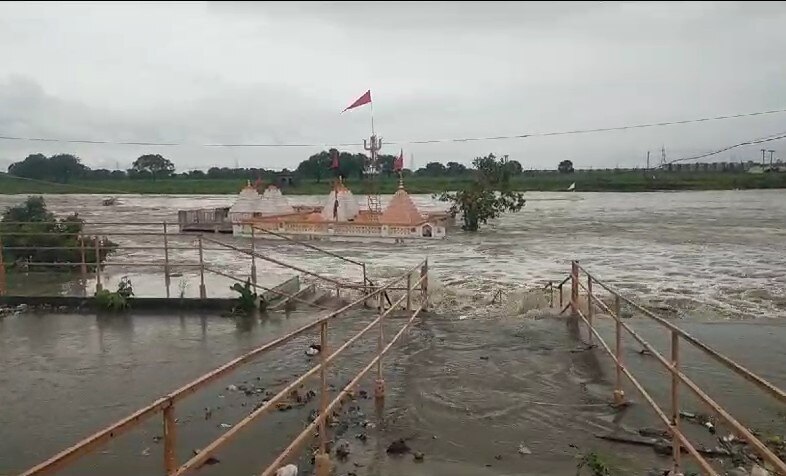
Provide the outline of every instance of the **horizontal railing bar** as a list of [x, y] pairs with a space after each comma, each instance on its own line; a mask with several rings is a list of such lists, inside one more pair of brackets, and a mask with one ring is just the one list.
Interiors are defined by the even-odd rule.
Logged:
[[312, 292], [316, 290], [316, 286], [312, 283], [307, 285], [292, 295], [292, 298], [287, 298], [273, 305], [268, 308], [270, 310], [277, 310], [283, 307], [288, 303], [290, 299], [294, 298], [298, 298], [304, 294], [310, 291]]
[[601, 344], [604, 349], [614, 362], [647, 402], [667, 428], [672, 435], [676, 434], [681, 443], [696, 460], [705, 472], [711, 476], [718, 476], [718, 473], [712, 467], [698, 452], [692, 444], [680, 430], [672, 425], [670, 420], [649, 394], [622, 362], [619, 361], [603, 338], [593, 326], [589, 322], [580, 310], [576, 309], [578, 316], [587, 324], [588, 328], [595, 336]]
[[[323, 364], [328, 365], [351, 345], [372, 329], [386, 316], [394, 309], [391, 307], [372, 321], [365, 327], [345, 342], [337, 349], [324, 359], [323, 363], [318, 364], [296, 379], [262, 406], [251, 413], [218, 438], [209, 444], [177, 469], [173, 476], [181, 476], [199, 467], [217, 450], [225, 444], [247, 425], [263, 414], [268, 412], [273, 406], [295, 389], [303, 382], [321, 370]], [[406, 296], [403, 296], [396, 304], [400, 304]], [[423, 281], [425, 276], [420, 279], [416, 285]]]
[[169, 236], [167, 237], [182, 236], [178, 233], [149, 232], [142, 231], [130, 232], [115, 232], [103, 230], [94, 230], [88, 233], [84, 231], [76, 233], [67, 231], [61, 232], [17, 232], [0, 229], [0, 236], [50, 236], [89, 235], [116, 236]]
[[763, 378], [755, 374], [709, 346], [700, 341], [687, 332], [678, 327], [629, 299], [599, 280], [579, 266], [580, 269], [604, 289], [614, 295], [620, 297], [620, 299], [655, 321], [681, 336], [685, 340], [728, 368], [768, 393], [782, 403], [786, 403], [786, 393], [782, 390]]
[[[102, 262], [101, 267], [112, 266], [124, 266], [145, 267], [149, 266], [156, 267], [163, 267], [167, 265], [160, 263], [138, 263], [130, 262], [132, 263], [116, 262]], [[20, 262], [21, 266], [65, 266], [77, 267], [83, 264], [80, 262], [69, 263], [47, 262]], [[170, 262], [168, 266], [171, 267], [200, 267], [200, 263], [174, 263]], [[85, 262], [84, 264], [89, 267], [95, 267], [95, 262]]]
[[604, 311], [609, 313], [628, 333], [648, 351], [649, 351], [664, 368], [674, 375], [692, 391], [699, 399], [716, 413], [722, 417], [725, 422], [732, 426], [739, 436], [740, 435], [766, 460], [771, 464], [776, 467], [781, 474], [786, 474], [786, 464], [782, 461], [765, 445], [759, 440], [743, 425], [727, 412], [710, 397], [705, 393], [688, 377], [683, 373], [674, 367], [651, 345], [637, 333], [626, 323], [622, 322], [621, 318], [613, 313], [607, 306], [594, 296], [590, 297], [596, 300]]
[[280, 266], [286, 267], [317, 278], [334, 284], [339, 286], [348, 287], [347, 284], [338, 280], [321, 275], [297, 266], [288, 264], [253, 251], [246, 251], [234, 246], [202, 236], [204, 240], [227, 247], [227, 248], [250, 255], [263, 260], [271, 262]]
[[[168, 225], [177, 225], [180, 223], [174, 219], [170, 221], [150, 222], [100, 222], [84, 221], [82, 222], [83, 226], [107, 225], [116, 226], [120, 226], [124, 225], [131, 226], [140, 226], [145, 225], [161, 227], [165, 222]], [[25, 222], [15, 221], [13, 222], [2, 222], [0, 225], [34, 225], [51, 224], [55, 222], [43, 222], [29, 221]], [[57, 224], [74, 224], [79, 222], [73, 221], [75, 222], [64, 221]], [[59, 218], [65, 218], [64, 216]]]
[[[114, 437], [118, 436], [143, 420], [163, 410], [163, 405], [173, 404], [225, 375], [259, 355], [276, 348], [336, 317], [349, 309], [386, 290], [385, 285], [373, 290], [367, 295], [342, 307], [311, 323], [304, 325], [292, 332], [261, 346], [186, 384], [128, 417], [100, 431], [27, 471], [22, 475], [46, 474], [102, 444]], [[387, 285], [398, 283], [422, 264], [410, 269], [404, 274], [389, 281]]]
[[320, 413], [315, 420], [308, 425], [276, 459], [273, 463], [268, 466], [261, 476], [272, 476], [287, 459], [291, 457], [302, 445], [309, 437], [313, 437], [316, 428], [341, 404], [343, 399], [349, 395], [349, 391], [357, 386], [360, 381], [377, 363], [390, 349], [409, 327], [422, 310], [422, 305], [415, 310], [410, 318], [393, 338], [378, 355], [351, 380], [325, 409], [324, 413]]
[[245, 222], [244, 224], [250, 224], [255, 229], [272, 235], [294, 243], [299, 244], [307, 248], [324, 253], [325, 254], [360, 266], [364, 266], [364, 263], [342, 256], [338, 254], [321, 248], [287, 236], [265, 228], [263, 228], [252, 223]]
[[[127, 246], [122, 244], [114, 247], [101, 246], [100, 249], [105, 250], [109, 249], [116, 250], [175, 250], [191, 250], [197, 252], [199, 247], [193, 246], [143, 246]], [[81, 250], [82, 246], [3, 246], [3, 250], [25, 250], [29, 249], [40, 250]], [[210, 251], [233, 252], [235, 251], [226, 248], [220, 247], [211, 248], [203, 247], [203, 251]], [[92, 251], [92, 245], [86, 245], [86, 251]], [[177, 235], [173, 235], [175, 238]]]
[[203, 268], [209, 272], [216, 274], [235, 281], [239, 283], [244, 283], [248, 282], [252, 287], [274, 293], [283, 297], [315, 307], [325, 310], [329, 309], [328, 308], [319, 304], [310, 302], [294, 297], [294, 295], [286, 293], [251, 282], [250, 279], [248, 281], [207, 267]]
[[571, 276], [569, 275], [563, 280], [559, 283], [557, 287], [561, 287], [571, 279]]

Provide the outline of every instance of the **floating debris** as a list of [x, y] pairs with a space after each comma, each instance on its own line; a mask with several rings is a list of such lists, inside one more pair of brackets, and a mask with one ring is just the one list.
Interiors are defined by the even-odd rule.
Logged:
[[407, 444], [404, 439], [398, 439], [389, 445], [386, 451], [388, 454], [399, 455], [405, 454], [410, 452], [411, 450]]
[[527, 447], [525, 445], [521, 444], [518, 448], [518, 453], [522, 455], [528, 455], [532, 454], [531, 450]]
[[350, 452], [350, 446], [347, 441], [342, 439], [337, 442], [335, 450], [335, 453], [338, 458], [344, 460], [349, 456]]
[[142, 450], [141, 455], [147, 457], [145, 456], [149, 456], [151, 453], [151, 452], [149, 447], [147, 447]]
[[311, 344], [309, 347], [305, 352], [307, 356], [314, 356], [318, 355], [321, 351], [321, 345], [317, 344]]
[[415, 452], [413, 456], [414, 457], [414, 461], [418, 462], [422, 462], [423, 461], [425, 456], [424, 453], [417, 451], [419, 452]]
[[290, 464], [278, 469], [275, 474], [275, 476], [298, 476], [298, 467], [293, 464]]

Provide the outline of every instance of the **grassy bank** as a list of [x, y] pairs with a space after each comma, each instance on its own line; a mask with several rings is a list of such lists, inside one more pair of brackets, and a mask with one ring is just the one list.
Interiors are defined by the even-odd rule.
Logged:
[[[668, 173], [655, 171], [644, 172], [622, 171], [578, 171], [572, 174], [547, 173], [525, 174], [514, 178], [513, 187], [522, 191], [564, 191], [575, 181], [577, 191], [603, 191], [626, 192], [669, 190], [713, 190], [786, 188], [786, 173], [749, 174], [745, 173], [693, 172]], [[0, 176], [0, 194], [82, 193], [113, 194], [236, 194], [246, 184], [244, 179], [197, 179], [179, 178], [160, 180], [142, 180], [120, 179], [74, 181], [67, 184], [54, 184], [22, 180], [4, 174]], [[405, 180], [407, 190], [411, 193], [437, 193], [447, 190], [457, 190], [470, 181], [469, 177], [411, 177]], [[327, 193], [330, 183], [325, 181], [318, 183], [311, 180], [302, 180], [295, 186], [288, 189], [287, 194], [320, 194]], [[379, 181], [381, 193], [392, 193], [396, 190], [398, 182], [396, 178], [384, 178]], [[356, 194], [368, 191], [368, 183], [354, 179], [346, 183]]]

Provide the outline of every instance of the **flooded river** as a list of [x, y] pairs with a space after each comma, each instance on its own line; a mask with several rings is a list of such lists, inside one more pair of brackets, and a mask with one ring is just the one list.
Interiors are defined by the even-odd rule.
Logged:
[[[366, 417], [380, 423], [364, 445], [353, 437], [361, 430], [350, 428], [344, 437], [351, 441], [354, 455], [338, 474], [379, 475], [562, 475], [575, 473], [575, 454], [592, 448], [614, 455], [615, 463], [629, 474], [665, 464], [650, 449], [606, 444], [593, 436], [623, 424], [633, 427], [656, 425], [642, 401], [622, 417], [605, 405], [613, 388], [613, 369], [601, 350], [576, 352], [580, 344], [565, 322], [543, 308], [544, 298], [533, 290], [568, 273], [570, 259], [576, 259], [602, 279], [648, 305], [661, 308], [681, 326], [782, 387], [786, 385], [786, 219], [786, 190], [658, 193], [527, 193], [527, 206], [518, 214], [505, 216], [473, 235], [455, 230], [446, 241], [398, 245], [326, 244], [330, 250], [370, 263], [370, 275], [388, 276], [429, 256], [434, 309], [410, 334], [386, 362], [390, 390], [385, 410], [378, 416], [361, 401]], [[305, 313], [238, 323], [215, 316], [147, 315], [109, 318], [80, 315], [26, 315], [0, 320], [0, 474], [14, 474], [210, 369], [314, 317]], [[310, 340], [304, 337], [241, 371], [178, 408], [182, 428], [180, 460], [221, 432], [220, 423], [235, 423], [258, 401], [225, 390], [225, 386], [251, 380], [269, 389], [311, 365], [302, 353]], [[88, 222], [176, 222], [177, 209], [228, 206], [234, 196], [121, 196], [116, 207], [102, 207], [100, 195], [45, 196], [55, 213], [77, 212]], [[273, 415], [218, 455], [223, 463], [200, 470], [203, 474], [253, 474], [306, 425], [307, 408]], [[783, 414], [741, 381], [695, 353], [684, 352], [689, 373], [722, 403], [730, 405], [749, 425], [783, 433]], [[149, 474], [159, 469], [161, 446], [152, 440], [161, 430], [157, 420], [119, 440], [69, 474]], [[257, 246], [270, 256], [331, 275], [357, 278], [357, 269], [334, 259], [283, 244], [260, 242]], [[632, 344], [627, 359], [653, 393], [666, 401], [667, 390], [652, 360], [638, 354]], [[384, 447], [396, 437], [409, 437], [412, 448], [427, 453], [425, 464], [385, 456]], [[358, 345], [332, 378], [336, 386], [345, 383], [361, 365], [363, 351], [374, 347], [373, 339]], [[158, 274], [121, 269], [113, 274], [129, 274], [142, 295], [160, 293], [164, 279]], [[667, 350], [666, 335], [641, 317], [630, 321], [652, 342]], [[233, 269], [247, 264], [231, 253], [206, 252], [210, 266]], [[117, 263], [159, 262], [161, 258], [142, 251], [123, 251], [113, 258]], [[342, 322], [336, 335], [360, 328], [372, 317], [360, 312]], [[259, 274], [271, 282], [292, 274], [287, 270], [266, 265]], [[186, 294], [195, 295], [194, 271], [183, 270]], [[445, 206], [426, 196], [414, 197], [419, 206], [436, 209]], [[123, 245], [142, 246], [152, 239], [112, 237]], [[24, 198], [0, 195], [0, 210]], [[503, 304], [488, 304], [497, 290], [505, 292]], [[204, 407], [218, 408], [209, 421], [203, 419]], [[316, 203], [319, 197], [292, 197], [299, 203]], [[516, 448], [524, 444], [533, 454], [520, 456]], [[194, 237], [181, 237], [172, 242], [190, 244]], [[244, 241], [222, 236], [223, 241], [240, 243]]]

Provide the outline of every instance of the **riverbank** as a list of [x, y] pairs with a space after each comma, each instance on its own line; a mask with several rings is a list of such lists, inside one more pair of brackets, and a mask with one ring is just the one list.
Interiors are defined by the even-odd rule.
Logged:
[[[512, 188], [522, 191], [564, 191], [574, 182], [577, 191], [598, 192], [623, 192], [697, 190], [770, 189], [786, 188], [786, 173], [751, 174], [747, 173], [709, 172], [611, 171], [600, 170], [596, 171], [580, 171], [570, 174], [548, 173], [523, 174], [512, 179]], [[79, 180], [63, 184], [27, 180], [0, 174], [0, 194], [87, 193], [114, 194], [188, 194], [192, 195], [235, 194], [247, 183], [242, 179], [202, 179], [178, 178], [159, 180], [109, 179], [103, 180]], [[411, 193], [431, 194], [461, 188], [471, 182], [470, 176], [456, 177], [409, 177], [405, 179], [407, 190]], [[330, 180], [314, 181], [309, 179], [299, 181], [293, 186], [287, 188], [287, 194], [318, 195], [328, 193]], [[399, 184], [396, 177], [379, 178], [380, 193], [394, 193]], [[346, 182], [357, 193], [368, 192], [369, 182], [351, 179]]]

